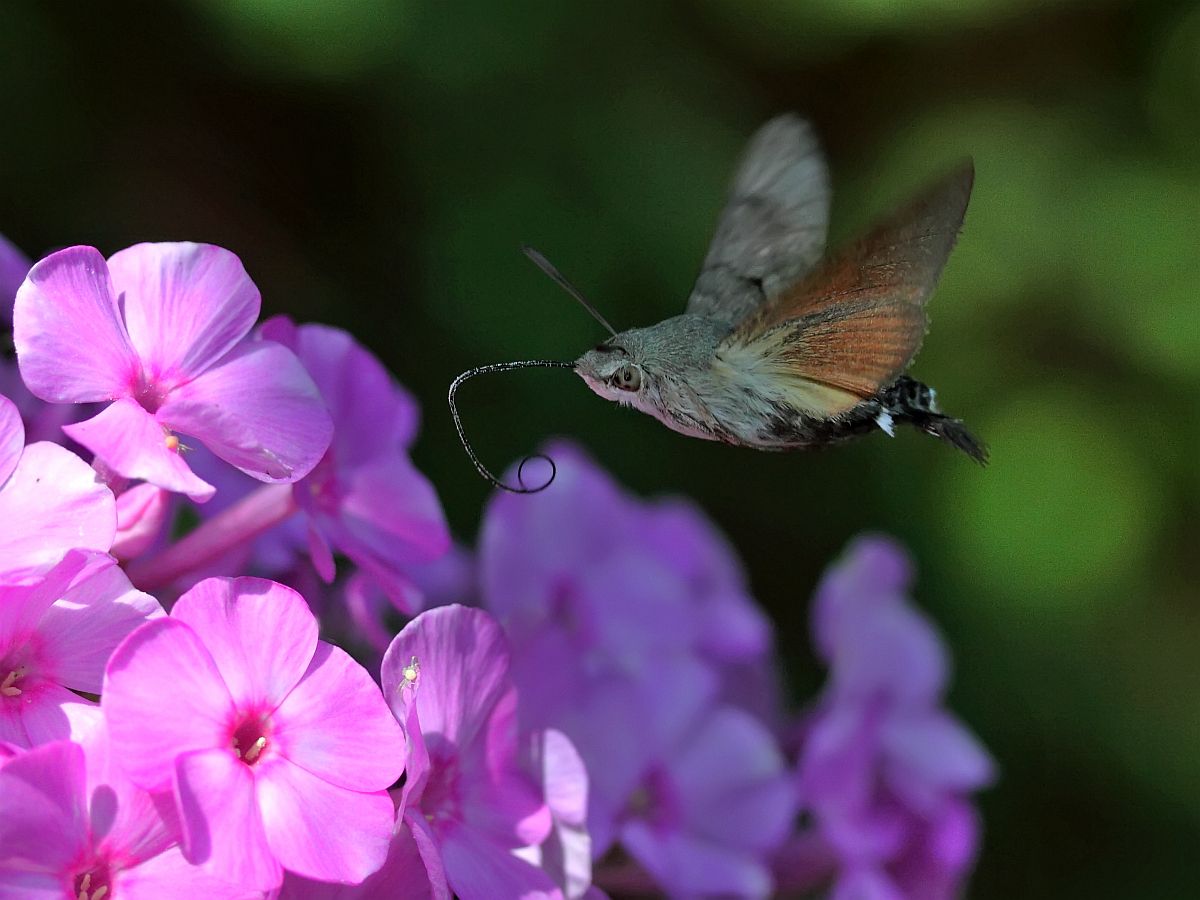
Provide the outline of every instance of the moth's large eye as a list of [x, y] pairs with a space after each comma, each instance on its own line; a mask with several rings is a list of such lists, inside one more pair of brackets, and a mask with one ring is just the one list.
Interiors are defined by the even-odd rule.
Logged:
[[620, 389], [627, 391], [634, 392], [640, 389], [641, 383], [641, 374], [639, 369], [635, 366], [626, 363], [616, 370], [612, 378], [612, 383]]

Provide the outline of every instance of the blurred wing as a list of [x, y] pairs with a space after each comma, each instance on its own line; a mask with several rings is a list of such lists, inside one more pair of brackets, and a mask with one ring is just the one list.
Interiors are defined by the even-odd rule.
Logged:
[[932, 293], [961, 228], [973, 181], [973, 166], [968, 162], [932, 186], [857, 242], [830, 258], [821, 268], [750, 315], [720, 344], [718, 355], [765, 378], [780, 379], [780, 389], [803, 410], [824, 417], [840, 414], [888, 385], [906, 369], [919, 348], [926, 329], [925, 303]]
[[771, 120], [754, 135], [741, 159], [698, 280], [688, 300], [686, 312], [726, 321], [731, 325], [810, 271], [824, 253], [830, 198], [828, 174], [810, 125], [794, 115], [784, 115]]

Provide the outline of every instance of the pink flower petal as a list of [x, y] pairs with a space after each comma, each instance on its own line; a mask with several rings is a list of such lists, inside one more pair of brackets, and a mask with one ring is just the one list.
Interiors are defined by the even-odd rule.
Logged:
[[397, 690], [404, 682], [404, 670], [416, 656], [420, 669], [420, 684], [416, 700], [422, 732], [426, 735], [437, 734], [462, 747], [472, 742], [485, 726], [501, 696], [513, 689], [509, 675], [509, 651], [502, 629], [486, 612], [457, 605], [451, 605], [426, 611], [409, 623], [393, 641], [385, 654], [381, 670], [384, 695], [398, 717], [403, 715]]
[[144, 624], [123, 641], [109, 660], [103, 686], [102, 703], [114, 752], [119, 754], [132, 781], [149, 790], [162, 790], [170, 787], [177, 756], [191, 751], [217, 748], [234, 760], [227, 747], [230, 736], [225, 732], [233, 712], [232, 700], [213, 659], [195, 632], [187, 625], [170, 617]]
[[651, 874], [658, 884], [668, 886], [671, 896], [770, 897], [772, 882], [768, 868], [757, 855], [738, 849], [729, 848], [708, 840], [679, 832], [661, 832], [639, 819], [626, 825], [622, 832], [622, 842], [628, 850]]
[[199, 377], [172, 392], [157, 413], [160, 422], [200, 440], [219, 457], [257, 479], [268, 482], [294, 482], [308, 474], [326, 452], [332, 436], [332, 423], [315, 385], [292, 352], [271, 341], [245, 341]]
[[23, 861], [22, 868], [62, 873], [75, 856], [83, 851], [87, 833], [87, 812], [84, 804], [85, 790], [84, 755], [79, 745], [66, 741], [59, 741], [35, 748], [12, 758], [0, 768], [0, 857]]
[[117, 252], [107, 261], [115, 292], [124, 295], [124, 316], [130, 339], [139, 354], [149, 380], [172, 387], [197, 376], [218, 360], [251, 330], [260, 310], [260, 294], [235, 254], [217, 246], [192, 243], [142, 243]]
[[461, 900], [504, 900], [509, 897], [530, 900], [537, 898], [562, 898], [562, 892], [544, 872], [476, 833], [473, 829], [460, 827], [446, 835], [441, 845], [442, 857], [450, 886]]
[[155, 485], [143, 482], [123, 491], [117, 499], [117, 529], [113, 544], [110, 552], [120, 560], [126, 561], [136, 557], [146, 551], [161, 533], [166, 517], [170, 510], [170, 494]]
[[263, 578], [206, 578], [180, 597], [172, 611], [172, 618], [187, 624], [201, 637], [236, 705], [242, 707], [265, 705], [269, 710], [277, 706], [300, 681], [308, 668], [317, 644], [318, 623], [304, 599], [289, 587]]
[[275, 712], [276, 735], [281, 753], [292, 762], [333, 785], [357, 791], [385, 790], [398, 779], [404, 767], [406, 749], [404, 734], [384, 701], [379, 688], [364, 669], [340, 648], [320, 642], [307, 672]]
[[24, 428], [20, 413], [15, 404], [7, 397], [0, 395], [0, 487], [6, 482], [16, 468], [24, 447], [25, 435]]
[[282, 882], [283, 872], [269, 845], [256, 796], [256, 779], [250, 769], [232, 754], [223, 750], [208, 750], [185, 754], [177, 761], [176, 798], [182, 815], [184, 856], [193, 864], [203, 864], [211, 874], [224, 880], [265, 890], [272, 890]]
[[680, 795], [680, 802], [690, 831], [728, 849], [741, 848], [761, 853], [776, 848], [786, 837], [795, 818], [797, 803], [791, 775], [771, 733], [757, 720], [741, 710], [728, 707], [714, 710], [687, 740], [678, 758], [669, 764]]
[[140, 364], [121, 321], [106, 262], [94, 247], [76, 246], [54, 253], [34, 265], [18, 292], [14, 310], [14, 340], [23, 379], [33, 395], [48, 401], [74, 403], [104, 401], [129, 394], [140, 379]]
[[427, 562], [446, 554], [452, 543], [442, 507], [433, 486], [405, 457], [397, 455], [383, 458], [356, 468], [348, 473], [340, 515], [342, 527], [332, 535], [333, 542], [360, 565], [372, 562], [392, 570], [416, 562]]
[[186, 494], [198, 502], [203, 502], [215, 494], [215, 488], [195, 475], [184, 461], [181, 451], [168, 446], [168, 435], [156, 419], [132, 399], [125, 398], [115, 401], [91, 419], [63, 427], [64, 432], [74, 440], [97, 455], [115, 472], [129, 479], [141, 479], [170, 491]]
[[53, 682], [44, 682], [33, 692], [22, 698], [22, 702], [4, 703], [5, 714], [0, 717], [0, 739], [29, 748], [53, 741], [78, 739], [80, 732], [94, 727], [100, 711], [97, 705]]
[[0, 492], [0, 522], [20, 523], [20, 527], [0, 529], [0, 571], [26, 574], [45, 570], [59, 562], [67, 551], [76, 548], [106, 552], [110, 548], [115, 530], [115, 501], [110, 490], [97, 480], [95, 472], [74, 454], [54, 444], [39, 442], [26, 447], [18, 466]]
[[422, 820], [411, 830], [406, 820], [402, 822], [390, 845], [387, 858], [383, 866], [360, 885], [347, 885], [309, 880], [291, 873], [287, 874], [277, 900], [404, 900], [452, 900], [437, 850]]
[[319, 880], [358, 883], [380, 868], [386, 860], [395, 820], [394, 804], [387, 792], [362, 793], [333, 786], [282, 757], [276, 756], [262, 764], [256, 783], [257, 796], [267, 840], [280, 863], [289, 870]]
[[172, 847], [141, 864], [118, 873], [114, 892], [110, 895], [121, 900], [189, 900], [194, 897], [209, 900], [260, 900], [261, 892], [217, 878], [202, 868], [191, 864], [185, 859], [179, 847]]
[[887, 755], [887, 770], [892, 788], [918, 811], [929, 815], [939, 806], [947, 793], [964, 793], [976, 790], [989, 784], [994, 779], [994, 763], [976, 737], [952, 716], [939, 710], [930, 710], [921, 713], [895, 716], [884, 725], [881, 736]]
[[332, 583], [336, 575], [336, 566], [332, 551], [324, 536], [310, 522], [306, 530], [307, 543], [310, 559], [317, 573], [326, 584]]
[[70, 587], [43, 616], [40, 628], [44, 651], [53, 661], [53, 669], [59, 683], [78, 691], [100, 694], [105, 666], [113, 651], [126, 636], [147, 620], [165, 615], [157, 600], [133, 587], [123, 571], [109, 556], [93, 557], [88, 568], [74, 579]]

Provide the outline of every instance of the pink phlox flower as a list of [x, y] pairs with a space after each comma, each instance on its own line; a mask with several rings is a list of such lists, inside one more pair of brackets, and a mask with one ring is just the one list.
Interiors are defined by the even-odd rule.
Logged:
[[452, 605], [423, 612], [400, 632], [385, 655], [381, 674], [384, 694], [398, 720], [404, 723], [412, 751], [402, 797], [403, 817], [415, 836], [422, 833], [437, 849], [450, 887], [460, 898], [561, 897], [562, 892], [546, 873], [513, 854], [519, 848], [541, 845], [551, 833], [554, 819], [536, 783], [522, 768], [517, 730], [517, 693], [509, 676], [509, 653], [505, 637], [497, 623], [485, 611]]
[[973, 861], [978, 841], [978, 821], [966, 797], [994, 779], [994, 764], [976, 738], [941, 706], [950, 668], [946, 651], [933, 625], [907, 601], [912, 568], [901, 548], [883, 538], [867, 538], [856, 541], [820, 584], [813, 608], [813, 629], [818, 655], [831, 665], [830, 681], [807, 723], [799, 767], [799, 782], [803, 805], [836, 862], [835, 897], [954, 897]]
[[772, 889], [770, 859], [787, 836], [795, 818], [797, 802], [792, 779], [774, 736], [754, 716], [734, 707], [717, 707], [702, 715], [668, 753], [653, 762], [634, 793], [619, 825], [619, 843], [644, 867], [668, 896], [766, 897]]
[[263, 482], [294, 482], [309, 472], [327, 448], [333, 428], [315, 387], [294, 354], [274, 342], [246, 339], [260, 310], [260, 294], [235, 255], [217, 246], [188, 243], [140, 244], [118, 252], [107, 261], [92, 247], [72, 247], [52, 254], [33, 266], [18, 292], [14, 310], [14, 338], [22, 375], [32, 394], [55, 403], [109, 402], [97, 416], [63, 429], [118, 474], [206, 501], [215, 489], [191, 472], [181, 451], [186, 447], [175, 432], [194, 437], [225, 461]]
[[74, 549], [108, 551], [113, 541], [116, 524], [115, 500], [109, 488], [98, 481], [94, 471], [78, 457], [64, 448], [48, 442], [24, 443], [25, 432], [18, 410], [7, 397], [0, 396], [0, 520], [8, 524], [0, 533], [0, 580], [8, 583], [37, 577], [59, 562], [67, 551]]
[[[62, 426], [78, 419], [77, 409], [44, 403], [29, 392], [21, 378], [16, 362], [5, 349], [0, 349], [0, 393], [10, 398], [19, 410], [31, 442], [44, 440], [62, 442]], [[11, 330], [13, 305], [17, 291], [31, 267], [31, 261], [4, 236], [0, 234], [0, 322], [6, 330]]]
[[0, 740], [27, 747], [53, 740], [75, 737], [81, 725], [99, 714], [98, 706], [73, 692], [99, 693], [107, 658], [121, 641], [137, 627], [164, 614], [155, 598], [134, 589], [111, 557], [95, 552], [72, 551], [40, 581], [21, 585], [0, 585]]
[[316, 324], [297, 326], [285, 317], [275, 317], [262, 326], [262, 336], [293, 349], [317, 385], [334, 421], [333, 441], [317, 466], [294, 490], [307, 519], [304, 542], [318, 571], [330, 582], [335, 574], [333, 552], [341, 553], [376, 581], [401, 612], [411, 615], [422, 609], [422, 597], [409, 571], [440, 557], [452, 547], [449, 530], [433, 485], [413, 466], [408, 454], [420, 423], [415, 399], [399, 386], [376, 358], [343, 330]]
[[102, 720], [79, 742], [54, 741], [19, 754], [0, 764], [0, 895], [15, 898], [71, 898], [78, 900], [180, 900], [199, 896], [219, 900], [248, 900], [258, 894], [220, 880], [185, 862], [178, 848], [178, 826], [169, 795], [153, 795], [133, 785], [113, 762], [105, 729]]
[[115, 753], [133, 781], [149, 791], [172, 790], [179, 808], [184, 856], [221, 878], [265, 891], [280, 886], [284, 869], [321, 881], [360, 883], [386, 860], [395, 812], [387, 791], [404, 769], [405, 738], [367, 672], [338, 648], [317, 639], [317, 622], [302, 597], [283, 585], [255, 578], [213, 578], [199, 583], [178, 600], [169, 617], [141, 626], [116, 649], [106, 669], [102, 702]]

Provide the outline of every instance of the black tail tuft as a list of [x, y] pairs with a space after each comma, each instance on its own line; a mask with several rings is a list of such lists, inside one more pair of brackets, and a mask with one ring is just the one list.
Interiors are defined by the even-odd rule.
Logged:
[[901, 421], [905, 421], [961, 450], [981, 465], [986, 465], [988, 460], [988, 449], [966, 427], [961, 420], [944, 415], [937, 406], [935, 392], [924, 384], [906, 375], [897, 379], [879, 398], [886, 411]]
[[962, 421], [938, 414], [925, 414], [917, 424], [926, 432], [948, 443], [965, 453], [981, 465], [987, 465], [989, 455], [987, 447], [969, 431]]

